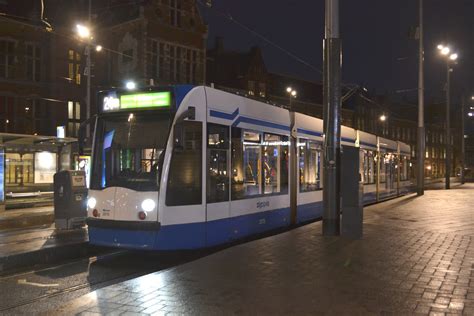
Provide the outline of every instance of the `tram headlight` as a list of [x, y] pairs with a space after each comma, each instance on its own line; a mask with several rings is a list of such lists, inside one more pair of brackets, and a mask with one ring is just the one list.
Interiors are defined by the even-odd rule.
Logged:
[[141, 204], [141, 208], [146, 212], [150, 212], [154, 210], [156, 206], [156, 203], [151, 199], [145, 199]]
[[90, 209], [94, 209], [97, 203], [97, 201], [94, 197], [90, 197], [87, 201], [87, 205]]

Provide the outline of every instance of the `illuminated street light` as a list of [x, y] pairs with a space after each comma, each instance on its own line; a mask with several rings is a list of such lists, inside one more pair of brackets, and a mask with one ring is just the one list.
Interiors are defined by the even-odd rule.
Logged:
[[448, 55], [450, 51], [449, 47], [443, 47], [441, 50], [441, 54], [444, 55]]
[[297, 94], [297, 91], [290, 87], [287, 87], [286, 92], [287, 92], [289, 96], [289, 100], [290, 110], [291, 108], [292, 102], [292, 98], [296, 98]]
[[89, 28], [83, 25], [79, 24], [77, 24], [76, 27], [77, 32], [79, 37], [85, 39], [85, 38], [89, 39], [91, 34]]
[[98, 52], [102, 51], [103, 47], [101, 45], [97, 45], [96, 47], [96, 51]]
[[386, 121], [387, 118], [385, 114], [383, 114], [379, 117], [380, 121], [384, 122], [385, 121]]
[[126, 87], [128, 90], [132, 90], [136, 89], [136, 83], [132, 81], [128, 81], [127, 83], [126, 81]]
[[474, 113], [473, 112], [469, 112], [468, 115], [469, 117], [473, 117], [474, 115]]
[[[451, 63], [458, 59], [458, 53], [451, 53], [450, 55], [451, 50], [448, 46], [438, 45], [437, 47], [442, 55], [446, 56], [447, 81], [446, 82], [446, 140], [451, 140], [450, 123], [450, 73], [452, 72]], [[451, 159], [451, 146], [449, 141], [445, 141], [446, 147], [445, 172], [445, 188], [450, 190]]]

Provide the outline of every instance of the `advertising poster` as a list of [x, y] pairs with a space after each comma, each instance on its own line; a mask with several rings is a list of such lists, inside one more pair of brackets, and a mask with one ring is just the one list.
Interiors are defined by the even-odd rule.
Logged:
[[53, 183], [54, 175], [57, 169], [57, 156], [55, 153], [45, 152], [39, 152], [35, 154], [35, 168], [34, 175], [35, 183]]

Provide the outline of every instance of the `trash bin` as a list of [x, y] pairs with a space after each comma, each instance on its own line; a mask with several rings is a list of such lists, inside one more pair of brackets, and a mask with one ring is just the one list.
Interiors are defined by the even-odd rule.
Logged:
[[86, 203], [87, 195], [86, 176], [84, 171], [79, 171], [66, 170], [57, 172], [54, 176], [54, 211], [56, 228], [63, 229], [69, 229], [78, 228], [84, 226], [87, 214]]

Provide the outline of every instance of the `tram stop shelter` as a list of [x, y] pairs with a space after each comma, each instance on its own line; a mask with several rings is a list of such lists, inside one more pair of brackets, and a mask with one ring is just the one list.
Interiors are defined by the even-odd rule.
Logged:
[[0, 211], [7, 209], [29, 206], [50, 205], [53, 199], [53, 176], [57, 171], [74, 168], [74, 163], [77, 159], [77, 139], [73, 138], [60, 138], [53, 136], [25, 135], [20, 134], [0, 133]]

